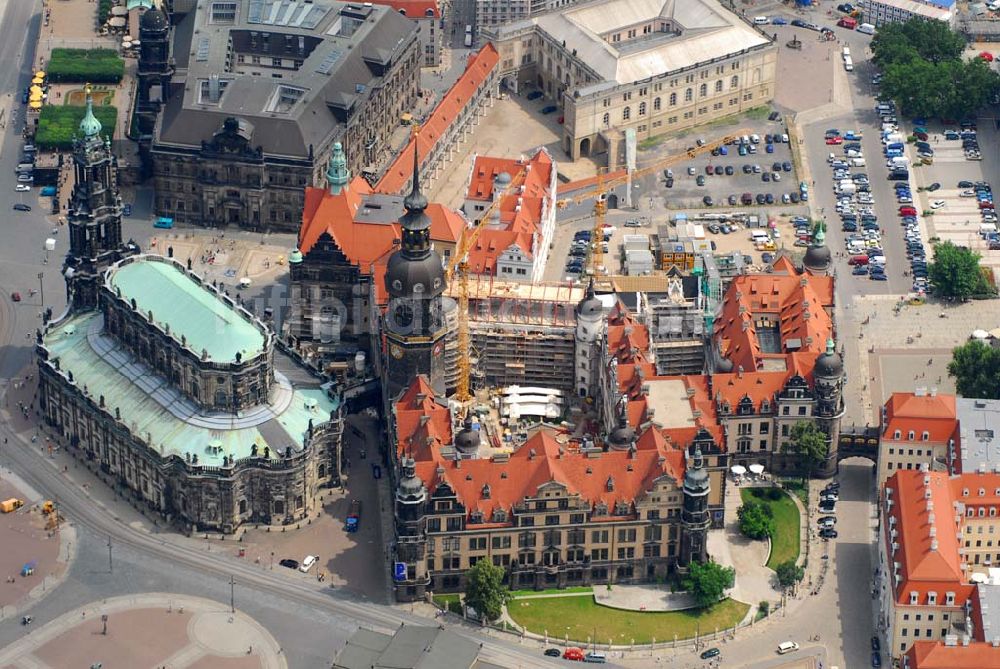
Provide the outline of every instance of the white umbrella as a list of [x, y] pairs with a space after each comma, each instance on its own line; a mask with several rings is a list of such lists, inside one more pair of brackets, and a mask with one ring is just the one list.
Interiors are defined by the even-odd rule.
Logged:
[[750, 464], [749, 467], [750, 472], [755, 475], [759, 475], [763, 473], [765, 468], [764, 465], [758, 464]]
[[972, 338], [979, 339], [988, 339], [990, 335], [986, 330], [978, 329], [972, 332]]
[[124, 27], [126, 24], [126, 19], [123, 17], [113, 17], [108, 20], [108, 25], [112, 27]]
[[732, 473], [737, 476], [741, 476], [745, 474], [747, 470], [744, 466], [740, 465], [734, 465], [730, 468]]
[[122, 6], [115, 6], [111, 8], [111, 14], [114, 16], [125, 16], [128, 14], [128, 10]]

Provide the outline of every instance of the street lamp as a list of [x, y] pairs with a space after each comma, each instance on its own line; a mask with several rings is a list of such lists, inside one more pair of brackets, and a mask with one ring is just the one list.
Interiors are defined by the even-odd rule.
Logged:
[[43, 284], [44, 272], [40, 272], [36, 275], [39, 281], [39, 286], [40, 304], [44, 307], [44, 289]]

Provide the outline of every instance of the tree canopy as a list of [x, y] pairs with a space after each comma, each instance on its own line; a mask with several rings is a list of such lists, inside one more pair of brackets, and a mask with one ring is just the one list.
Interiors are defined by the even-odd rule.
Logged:
[[760, 540], [772, 536], [775, 529], [775, 523], [772, 510], [769, 505], [763, 504], [754, 500], [749, 500], [738, 508], [737, 514], [741, 533], [751, 539]]
[[991, 288], [983, 276], [979, 266], [980, 255], [965, 247], [956, 246], [950, 242], [934, 244], [934, 261], [929, 265], [928, 273], [937, 295], [945, 297], [950, 297], [963, 300], [976, 295], [984, 295], [991, 292]]
[[905, 23], [889, 24], [881, 27], [872, 42], [873, 59], [883, 69], [882, 92], [899, 104], [901, 112], [912, 117], [939, 117], [951, 119], [965, 118], [986, 105], [1000, 90], [1000, 76], [982, 59], [961, 60], [966, 41], [942, 22], [913, 19]]
[[780, 587], [789, 587], [802, 580], [804, 576], [804, 568], [796, 565], [795, 559], [780, 563], [775, 570]]
[[948, 366], [948, 375], [956, 379], [956, 389], [958, 394], [964, 397], [988, 399], [1000, 399], [1000, 383], [996, 380], [1000, 379], [1000, 349], [995, 348], [979, 340], [974, 339], [961, 346], [955, 348], [952, 353], [953, 357]]
[[502, 567], [494, 565], [489, 560], [481, 559], [469, 570], [468, 575], [465, 594], [465, 603], [474, 609], [485, 621], [490, 622], [498, 619], [502, 612], [503, 606], [509, 601], [511, 597], [508, 587], [503, 583], [504, 571]]
[[828, 453], [827, 438], [825, 433], [812, 421], [799, 421], [791, 428], [791, 440], [787, 445], [784, 451], [796, 454], [800, 457], [801, 469], [806, 476], [811, 476], [812, 472], [822, 465], [825, 461]]
[[709, 561], [704, 563], [695, 562], [691, 564], [689, 573], [683, 582], [682, 586], [693, 595], [698, 605], [702, 607], [710, 606], [723, 598], [727, 589], [731, 588], [735, 582], [735, 569], [731, 567], [724, 567], [714, 562]]

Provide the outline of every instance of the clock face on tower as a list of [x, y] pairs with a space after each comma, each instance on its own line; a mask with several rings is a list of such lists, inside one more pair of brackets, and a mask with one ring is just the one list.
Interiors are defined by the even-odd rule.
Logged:
[[401, 347], [397, 345], [393, 344], [390, 347], [390, 355], [395, 359], [401, 359], [403, 355], [403, 351]]

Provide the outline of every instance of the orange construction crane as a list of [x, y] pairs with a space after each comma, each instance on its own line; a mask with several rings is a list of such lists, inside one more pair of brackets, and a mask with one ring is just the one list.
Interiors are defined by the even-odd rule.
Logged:
[[626, 184], [631, 189], [633, 178], [641, 177], [686, 160], [692, 159], [700, 155], [732, 142], [735, 137], [752, 133], [750, 129], [741, 128], [730, 133], [722, 138], [690, 147], [684, 152], [669, 155], [642, 168], [629, 171], [626, 175], [604, 180], [606, 168], [599, 168], [597, 172], [597, 184], [594, 188], [557, 201], [557, 206], [561, 208], [594, 198], [594, 226], [591, 239], [591, 249], [590, 258], [591, 272], [595, 277], [606, 272], [604, 267], [603, 234], [607, 209], [608, 191], [620, 185]]
[[526, 176], [526, 171], [522, 168], [513, 178], [508, 186], [499, 193], [494, 193], [494, 200], [485, 211], [481, 213], [478, 222], [469, 227], [464, 228], [454, 255], [446, 269], [446, 279], [450, 284], [457, 272], [459, 284], [458, 317], [458, 360], [459, 370], [454, 399], [466, 405], [472, 398], [470, 387], [471, 365], [471, 347], [469, 325], [469, 270], [468, 259], [469, 253], [474, 247], [482, 230], [494, 213], [498, 211], [504, 198], [519, 188]]

